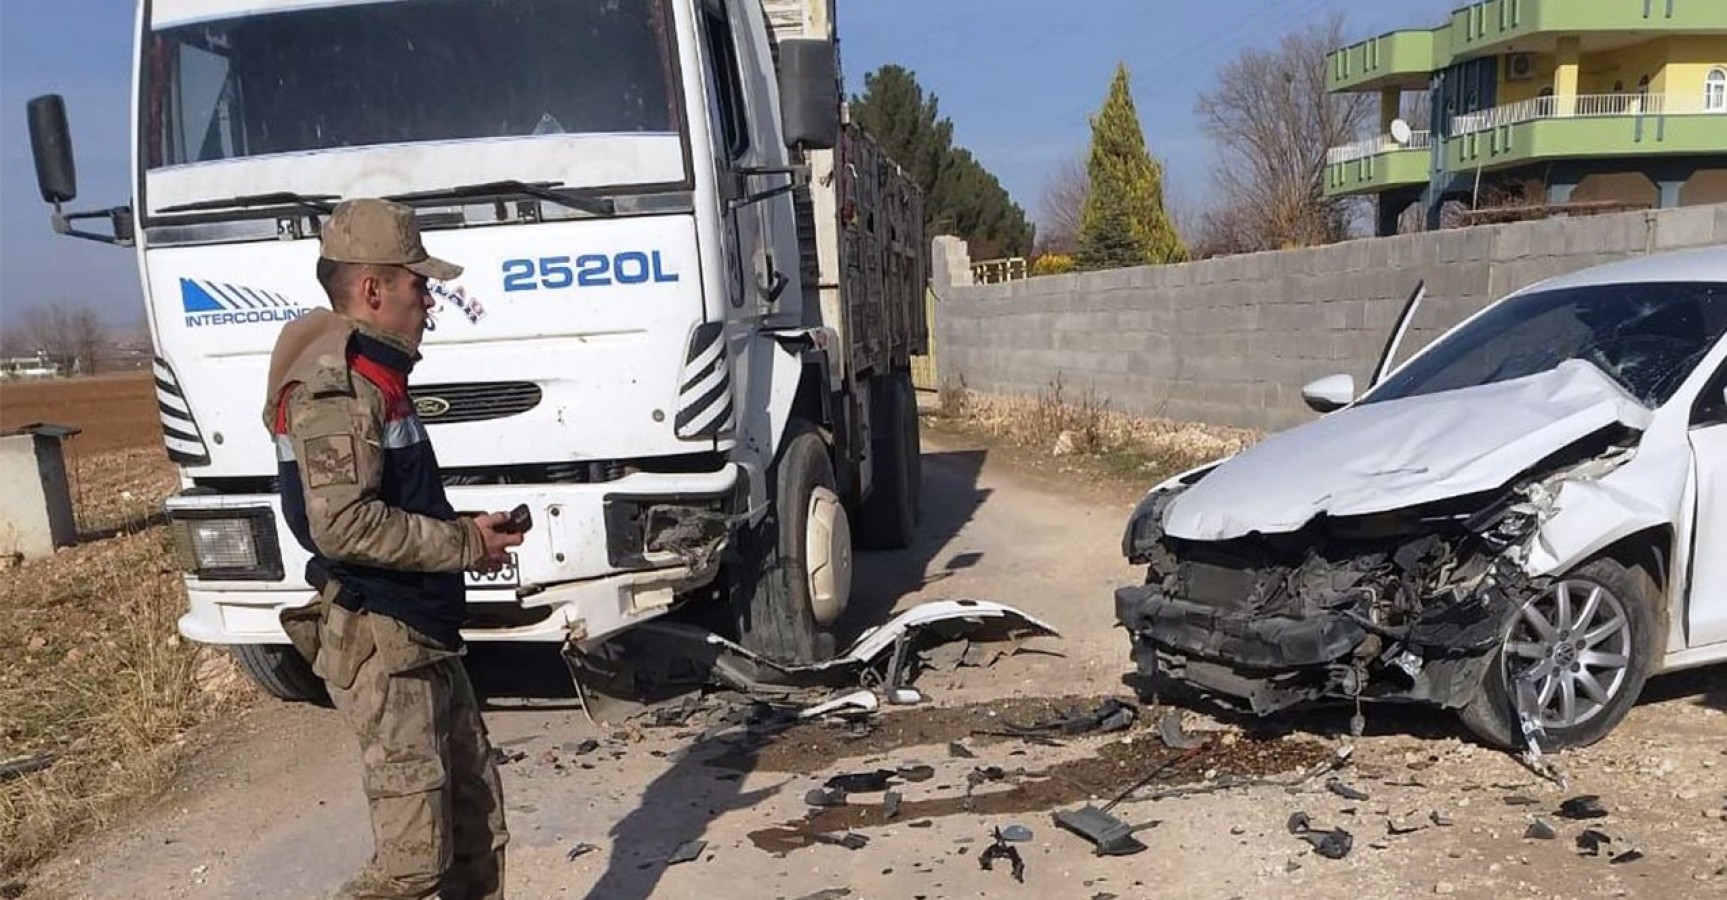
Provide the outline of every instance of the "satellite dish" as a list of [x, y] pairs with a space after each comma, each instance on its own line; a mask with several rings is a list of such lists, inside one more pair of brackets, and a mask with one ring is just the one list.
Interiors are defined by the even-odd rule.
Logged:
[[1405, 120], [1399, 118], [1393, 120], [1390, 125], [1390, 134], [1394, 142], [1400, 145], [1406, 145], [1411, 141], [1413, 134], [1411, 127]]

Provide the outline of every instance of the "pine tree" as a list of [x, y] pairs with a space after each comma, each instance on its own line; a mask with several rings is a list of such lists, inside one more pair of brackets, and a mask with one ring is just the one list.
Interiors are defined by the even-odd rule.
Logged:
[[1162, 170], [1147, 150], [1143, 132], [1130, 94], [1128, 69], [1119, 63], [1108, 95], [1099, 113], [1092, 120], [1092, 138], [1088, 166], [1091, 189], [1083, 214], [1077, 261], [1084, 270], [1181, 262], [1188, 258], [1187, 250], [1163, 207]]
[[952, 233], [966, 240], [975, 259], [1024, 254], [1031, 249], [1033, 232], [1022, 208], [1015, 204], [1001, 183], [966, 150], [953, 145], [951, 120], [940, 116], [938, 98], [924, 91], [912, 72], [891, 63], [865, 76], [865, 94], [852, 100], [853, 118], [880, 143], [890, 158], [903, 167], [924, 193], [926, 217], [931, 233]]

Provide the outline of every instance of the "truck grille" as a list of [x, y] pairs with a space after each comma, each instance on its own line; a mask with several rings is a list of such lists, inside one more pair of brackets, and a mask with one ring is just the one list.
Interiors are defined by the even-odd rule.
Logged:
[[530, 382], [477, 383], [411, 386], [409, 392], [420, 418], [428, 425], [432, 425], [491, 420], [519, 414], [536, 407], [543, 396], [540, 387]]

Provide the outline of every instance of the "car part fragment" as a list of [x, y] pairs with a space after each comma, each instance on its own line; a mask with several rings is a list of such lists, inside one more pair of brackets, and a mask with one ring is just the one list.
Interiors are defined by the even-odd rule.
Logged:
[[1057, 811], [1051, 815], [1055, 824], [1086, 839], [1093, 844], [1096, 856], [1117, 856], [1132, 855], [1146, 850], [1147, 846], [1133, 836], [1136, 829], [1107, 812], [1089, 804], [1078, 809]]
[[[600, 644], [585, 647], [565, 646], [563, 655], [575, 681], [584, 710], [596, 722], [618, 715], [618, 707], [651, 700], [669, 692], [714, 684], [753, 694], [785, 695], [804, 688], [882, 684], [890, 693], [900, 686], [891, 671], [903, 664], [904, 649], [915, 634], [980, 636], [984, 633], [1019, 635], [1060, 635], [1051, 624], [1007, 605], [990, 601], [965, 599], [927, 602], [904, 610], [885, 623], [864, 632], [846, 651], [831, 659], [810, 663], [787, 663], [773, 660], [698, 625], [661, 618], [647, 621]], [[868, 691], [850, 697], [859, 709], [880, 702]]]
[[1003, 858], [1010, 863], [1012, 876], [1016, 882], [1024, 883], [1025, 864], [1018, 850], [1005, 841], [1000, 830], [994, 832], [994, 842], [980, 853], [979, 858], [980, 867], [985, 870], [993, 870], [993, 862]]

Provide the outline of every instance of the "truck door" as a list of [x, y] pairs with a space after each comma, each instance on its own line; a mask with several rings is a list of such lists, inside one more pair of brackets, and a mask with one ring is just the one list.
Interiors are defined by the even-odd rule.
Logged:
[[706, 57], [704, 72], [712, 147], [721, 202], [723, 253], [727, 275], [725, 288], [728, 304], [739, 309], [751, 299], [749, 286], [759, 257], [763, 256], [761, 216], [757, 205], [744, 202], [749, 192], [749, 178], [741, 172], [753, 146], [735, 32], [725, 5], [721, 0], [705, 0], [700, 5], [700, 29]]

